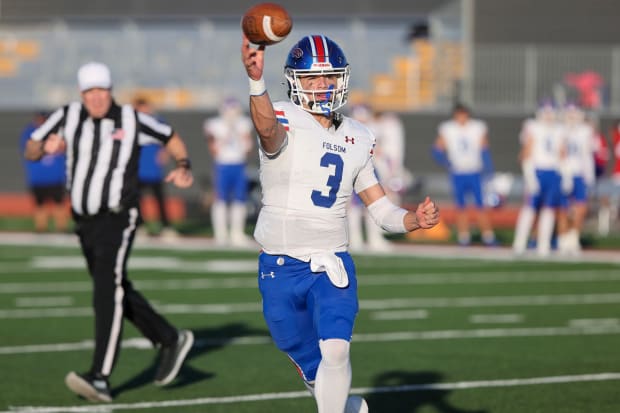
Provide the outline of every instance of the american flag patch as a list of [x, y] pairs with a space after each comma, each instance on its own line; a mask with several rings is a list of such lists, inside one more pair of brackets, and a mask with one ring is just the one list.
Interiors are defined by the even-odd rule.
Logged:
[[111, 137], [112, 137], [113, 140], [121, 140], [124, 138], [125, 134], [123, 129], [115, 129], [112, 133]]
[[288, 119], [285, 116], [285, 112], [281, 110], [276, 110], [275, 112], [277, 120], [283, 125], [286, 131], [289, 131], [289, 123]]

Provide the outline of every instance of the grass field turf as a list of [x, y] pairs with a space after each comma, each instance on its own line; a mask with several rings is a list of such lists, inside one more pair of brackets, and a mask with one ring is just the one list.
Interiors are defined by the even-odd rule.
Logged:
[[[372, 412], [463, 412], [620, 412], [620, 313], [620, 268], [619, 264], [593, 263], [421, 258], [356, 254], [361, 306], [352, 346], [353, 388], [367, 399]], [[103, 410], [74, 396], [64, 386], [63, 378], [69, 370], [85, 370], [90, 364], [92, 331], [91, 293], [78, 248], [0, 245], [0, 411], [60, 412], [131, 411], [168, 412], [315, 412], [315, 402], [307, 395], [290, 362], [270, 343], [260, 310], [260, 300], [255, 279], [256, 252], [231, 251], [135, 250], [130, 261], [130, 277], [142, 292], [176, 325], [193, 329], [198, 342], [176, 381], [164, 390], [151, 385], [156, 351], [145, 346], [134, 327], [125, 322], [125, 344], [111, 380], [115, 402]]]

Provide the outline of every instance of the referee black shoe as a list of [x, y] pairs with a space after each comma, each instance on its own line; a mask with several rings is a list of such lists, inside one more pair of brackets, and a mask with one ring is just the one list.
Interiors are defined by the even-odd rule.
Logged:
[[66, 376], [65, 381], [66, 384], [70, 390], [90, 401], [97, 402], [112, 402], [112, 397], [109, 388], [108, 382], [105, 378], [90, 374], [91, 373], [79, 374], [72, 371]]
[[162, 347], [159, 354], [159, 366], [155, 376], [155, 380], [154, 383], [159, 386], [163, 386], [169, 384], [177, 375], [181, 366], [193, 344], [194, 340], [193, 333], [189, 330], [180, 330], [178, 333], [178, 338], [176, 343], [170, 346]]

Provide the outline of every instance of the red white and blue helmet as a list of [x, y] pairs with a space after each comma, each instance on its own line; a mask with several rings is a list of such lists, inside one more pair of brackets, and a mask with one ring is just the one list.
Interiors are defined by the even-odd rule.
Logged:
[[[309, 112], [327, 115], [345, 105], [348, 99], [348, 86], [350, 74], [350, 67], [342, 50], [335, 42], [323, 35], [309, 35], [298, 41], [291, 49], [286, 60], [284, 72], [289, 85], [289, 97], [294, 104]], [[326, 90], [303, 90], [299, 79], [304, 76], [316, 76], [318, 75], [334, 75], [338, 76], [336, 86]], [[319, 99], [318, 95], [328, 97]]]

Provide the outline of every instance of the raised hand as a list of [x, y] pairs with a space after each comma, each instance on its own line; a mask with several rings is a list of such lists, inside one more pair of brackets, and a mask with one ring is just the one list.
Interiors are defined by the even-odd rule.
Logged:
[[243, 33], [241, 51], [241, 58], [247, 73], [248, 77], [254, 80], [260, 80], [263, 74], [264, 62], [264, 54], [265, 46], [260, 46], [256, 48], [251, 47], [250, 43], [247, 37]]
[[416, 217], [419, 227], [425, 229], [431, 228], [436, 225], [439, 221], [439, 209], [432, 200], [427, 196], [423, 202], [419, 204], [415, 212]]

